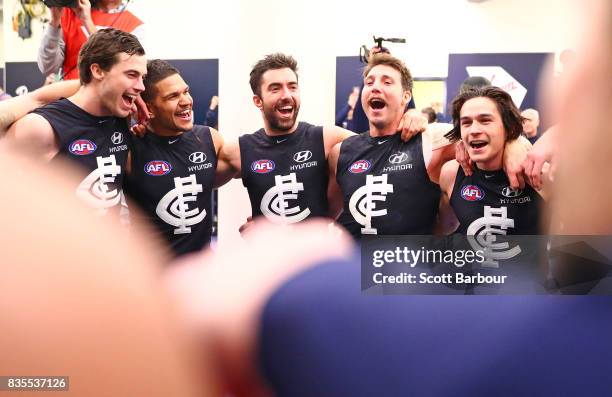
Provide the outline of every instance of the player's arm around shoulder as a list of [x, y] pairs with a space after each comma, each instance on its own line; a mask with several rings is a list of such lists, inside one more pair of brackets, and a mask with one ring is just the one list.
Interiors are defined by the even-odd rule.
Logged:
[[30, 112], [37, 108], [64, 97], [70, 96], [77, 92], [80, 85], [78, 80], [71, 80], [73, 81], [61, 82], [42, 87], [26, 95], [15, 97], [0, 103], [0, 138], [4, 135], [11, 124], [25, 116]]
[[51, 160], [57, 154], [58, 150], [56, 138], [50, 123], [40, 115], [31, 113], [15, 122], [9, 129], [7, 133], [7, 140], [18, 148], [31, 155], [46, 160]]
[[337, 171], [337, 166], [342, 142], [338, 142], [333, 146], [328, 154], [327, 161], [328, 159], [328, 165], [330, 180], [333, 178], [335, 180], [336, 175]]
[[511, 187], [516, 188], [525, 188], [525, 180], [523, 172], [523, 164], [532, 146], [530, 142], [523, 136], [519, 136], [517, 139], [507, 142], [504, 148], [503, 163], [503, 168], [509, 179]]
[[213, 142], [216, 155], [219, 157], [221, 150], [225, 143], [224, 137], [215, 129], [211, 127], [208, 127], [210, 131]]
[[456, 160], [452, 160], [445, 163], [442, 167], [440, 174], [440, 188], [442, 192], [440, 199], [438, 218], [433, 232], [438, 235], [446, 235], [455, 231], [458, 227], [459, 223], [450, 203], [450, 197], [451, 197], [455, 181], [459, 164]]
[[326, 157], [330, 155], [331, 150], [338, 144], [344, 140], [352, 136], [357, 135], [353, 132], [337, 126], [324, 126], [323, 129], [323, 135], [324, 145]]
[[328, 185], [328, 189], [327, 193], [329, 206], [329, 216], [334, 219], [336, 219], [340, 213], [344, 205], [343, 200], [342, 192], [337, 182], [336, 178], [337, 166], [340, 149], [342, 142], [338, 142], [331, 150], [328, 157], [329, 178]]
[[210, 128], [217, 155], [217, 165], [214, 186], [216, 189], [234, 178], [240, 178], [241, 169], [240, 160], [240, 151], [237, 139], [229, 140], [225, 140], [221, 134], [217, 130]]
[[79, 80], [68, 80], [59, 82], [42, 87], [32, 92], [32, 97], [36, 104], [35, 108], [42, 106], [46, 104], [60, 99], [61, 98], [67, 98], [75, 94], [79, 90], [80, 86]]
[[553, 195], [553, 180], [551, 176], [552, 168], [549, 163], [545, 163], [542, 167], [541, 176], [541, 182], [537, 187], [533, 186], [537, 193], [541, 196], [544, 201], [548, 202], [552, 199]]
[[451, 197], [457, 173], [459, 167], [459, 163], [455, 160], [451, 160], [444, 163], [441, 170], [440, 175], [440, 186], [442, 193], [446, 195], [450, 198]]
[[423, 148], [423, 154], [427, 171], [431, 181], [435, 183], [440, 183], [440, 176], [442, 167], [445, 163], [455, 159], [455, 146], [443, 135], [451, 129], [452, 125], [441, 124], [437, 125], [435, 123], [429, 125], [423, 134], [422, 142]]

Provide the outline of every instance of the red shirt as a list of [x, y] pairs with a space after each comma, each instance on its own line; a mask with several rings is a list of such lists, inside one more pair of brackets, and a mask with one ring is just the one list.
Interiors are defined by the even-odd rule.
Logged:
[[[81, 21], [72, 9], [65, 7], [62, 12], [61, 23], [65, 45], [65, 52], [63, 68], [64, 76], [66, 80], [79, 78], [79, 72], [77, 66], [78, 56], [80, 49], [87, 39], [86, 30]], [[99, 29], [108, 27], [112, 27], [127, 32], [131, 32], [139, 26], [143, 24], [143, 22], [127, 10], [120, 12], [110, 13], [101, 11], [96, 9], [91, 9], [91, 15], [94, 25]]]

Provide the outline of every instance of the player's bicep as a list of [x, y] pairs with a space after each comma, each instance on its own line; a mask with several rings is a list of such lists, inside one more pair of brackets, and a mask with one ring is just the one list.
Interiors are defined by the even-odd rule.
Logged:
[[214, 188], [217, 188], [229, 182], [232, 178], [236, 178], [239, 175], [233, 166], [227, 161], [218, 158], [214, 182]]
[[337, 165], [339, 157], [340, 147], [341, 149], [341, 142], [337, 144], [330, 150], [330, 152], [328, 158], [328, 170], [330, 179], [333, 178], [335, 179], [337, 172]]
[[440, 197], [439, 208], [437, 220], [436, 224], [434, 228], [434, 234], [439, 235], [448, 235], [454, 232], [459, 227], [459, 222], [450, 203], [450, 199], [448, 195], [443, 191]]
[[215, 153], [216, 153], [218, 157], [225, 143], [225, 141], [223, 137], [216, 129], [209, 127], [214, 147]]
[[323, 132], [324, 145], [326, 154], [328, 156], [330, 155], [333, 148], [338, 144], [344, 140], [356, 134], [351, 131], [335, 126], [330, 127], [324, 127]]
[[7, 139], [22, 150], [37, 157], [41, 157], [49, 161], [57, 152], [57, 143], [55, 135], [51, 126], [48, 121], [41, 116], [36, 114], [29, 114], [14, 123], [9, 129], [7, 133]]
[[327, 194], [328, 199], [329, 207], [328, 213], [330, 218], [335, 219], [339, 216], [342, 210], [344, 205], [342, 192], [336, 180], [335, 176], [330, 175]]
[[458, 162], [456, 160], [452, 160], [445, 163], [442, 167], [440, 175], [440, 187], [443, 193], [450, 197], [451, 196], [457, 173], [459, 166]]
[[223, 145], [219, 149], [217, 160], [217, 167], [216, 169], [214, 186], [218, 187], [226, 183], [233, 178], [237, 178], [241, 177], [239, 168], [240, 160], [239, 147], [237, 141], [224, 141]]

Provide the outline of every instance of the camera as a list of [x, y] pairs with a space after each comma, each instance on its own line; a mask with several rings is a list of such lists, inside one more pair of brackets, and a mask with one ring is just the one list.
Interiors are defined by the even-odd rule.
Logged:
[[[76, 7], [78, 2], [77, 0], [43, 0], [43, 3], [48, 7]], [[95, 0], [91, 0], [91, 5], [94, 6], [95, 4]]]
[[78, 0], [43, 0], [43, 3], [48, 7], [76, 7], [77, 1]]
[[[385, 38], [373, 36], [373, 40], [378, 48], [378, 52], [387, 53], [391, 53], [387, 48], [382, 46], [382, 43], [385, 41], [393, 43], [404, 43], [407, 41], [402, 38]], [[360, 46], [360, 61], [367, 64], [370, 56], [370, 51], [366, 45]]]

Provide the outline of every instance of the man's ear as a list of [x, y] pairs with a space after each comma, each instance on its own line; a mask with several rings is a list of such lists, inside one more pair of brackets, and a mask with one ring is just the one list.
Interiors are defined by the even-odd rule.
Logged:
[[105, 77], [106, 71], [101, 68], [99, 64], [95, 63], [94, 63], [90, 65], [90, 71], [92, 75], [92, 78], [96, 80], [101, 80]]
[[263, 110], [263, 100], [257, 95], [253, 95], [253, 102], [258, 109]]
[[155, 108], [153, 103], [151, 102], [145, 102], [145, 103], [147, 107], [149, 119], [151, 119], [155, 118]]
[[403, 95], [402, 101], [404, 106], [408, 103], [409, 103], [412, 97], [410, 91], [406, 90]]

